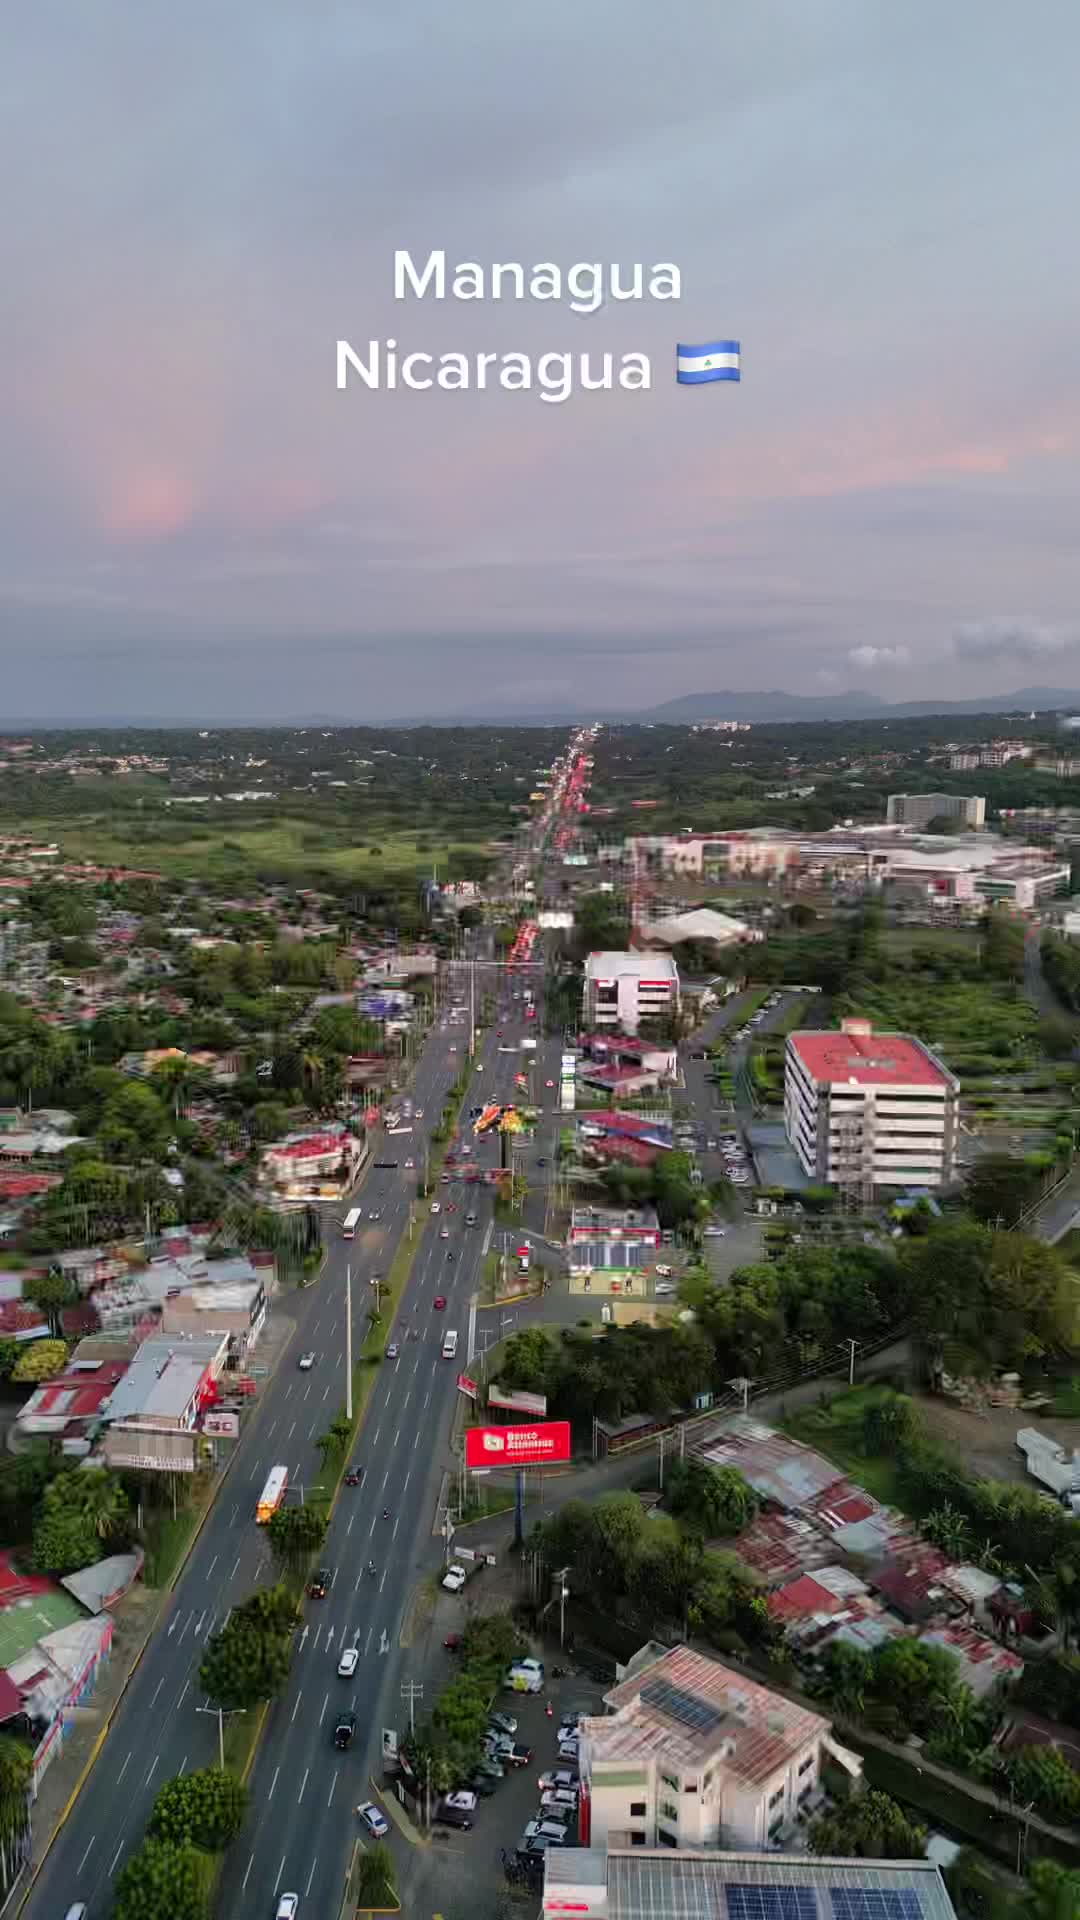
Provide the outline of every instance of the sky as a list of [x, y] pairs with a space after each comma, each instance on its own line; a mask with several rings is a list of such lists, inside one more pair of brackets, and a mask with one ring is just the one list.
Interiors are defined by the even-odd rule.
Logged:
[[[7, 24], [0, 88], [5, 261], [0, 298], [0, 716], [46, 718], [385, 719], [561, 709], [633, 711], [697, 690], [862, 690], [891, 701], [1080, 682], [1080, 424], [1075, 102], [1080, 16], [1074, 0], [908, 0], [728, 0], [674, 14], [651, 1], [391, 0], [95, 0], [91, 8], [38, 0]], [[336, 390], [336, 341], [428, 351], [648, 354], [650, 391], [581, 392], [554, 406], [533, 393]], [[614, 303], [587, 317], [556, 303], [394, 301], [394, 250], [450, 261], [676, 263], [682, 299]], [[742, 383], [676, 386], [675, 343], [740, 338]]]

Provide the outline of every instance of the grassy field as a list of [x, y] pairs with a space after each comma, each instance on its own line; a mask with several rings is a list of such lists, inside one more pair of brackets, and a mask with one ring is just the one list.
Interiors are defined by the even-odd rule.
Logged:
[[[66, 859], [108, 866], [131, 866], [160, 872], [172, 878], [228, 881], [265, 869], [308, 874], [315, 869], [373, 881], [387, 874], [428, 873], [437, 860], [440, 870], [453, 869], [455, 854], [486, 852], [486, 844], [444, 840], [435, 834], [381, 833], [377, 827], [348, 835], [299, 818], [285, 817], [270, 824], [229, 823], [218, 828], [192, 820], [185, 836], [176, 838], [178, 823], [170, 820], [168, 832], [158, 836], [148, 824], [129, 834], [117, 833], [115, 820], [86, 821], [73, 826], [39, 822], [40, 831], [56, 841]], [[34, 822], [27, 822], [26, 831], [35, 832]]]

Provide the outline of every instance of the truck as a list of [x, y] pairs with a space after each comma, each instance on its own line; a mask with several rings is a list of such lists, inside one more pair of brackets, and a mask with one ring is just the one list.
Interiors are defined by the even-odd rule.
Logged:
[[1053, 1494], [1067, 1511], [1080, 1516], [1080, 1449], [1069, 1454], [1064, 1447], [1034, 1428], [1025, 1428], [1017, 1432], [1016, 1444], [1024, 1456], [1028, 1474]]

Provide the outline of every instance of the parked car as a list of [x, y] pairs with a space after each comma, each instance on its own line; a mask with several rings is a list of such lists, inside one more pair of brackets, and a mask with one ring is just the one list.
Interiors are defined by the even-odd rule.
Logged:
[[507, 1749], [505, 1755], [505, 1763], [516, 1768], [528, 1766], [531, 1762], [533, 1757], [532, 1750], [521, 1742], [515, 1742]]
[[358, 1816], [370, 1834], [375, 1838], [381, 1838], [387, 1835], [389, 1831], [389, 1825], [381, 1811], [372, 1802], [364, 1802], [359, 1805], [357, 1809]]
[[465, 1812], [474, 1812], [477, 1804], [477, 1794], [470, 1789], [456, 1789], [445, 1795], [443, 1806]]
[[655, 1268], [655, 1272], [658, 1277], [664, 1279], [670, 1279], [673, 1274], [673, 1268], [667, 1264], [657, 1264]]
[[519, 1724], [517, 1718], [512, 1714], [496, 1710], [489, 1715], [488, 1726], [490, 1730], [514, 1737], [517, 1733]]
[[537, 1784], [542, 1793], [563, 1788], [572, 1788], [576, 1791], [579, 1786], [579, 1777], [576, 1768], [550, 1769], [540, 1774]]
[[473, 1822], [471, 1814], [444, 1801], [438, 1807], [435, 1816], [437, 1823], [464, 1831], [472, 1830]]
[[456, 1562], [447, 1569], [441, 1584], [445, 1590], [455, 1593], [460, 1591], [466, 1583], [467, 1576], [465, 1568]]
[[572, 1816], [577, 1812], [579, 1797], [577, 1790], [566, 1788], [549, 1790], [541, 1795], [540, 1808], [542, 1813], [558, 1817], [562, 1814]]
[[485, 1754], [477, 1764], [475, 1773], [493, 1781], [497, 1781], [505, 1778], [505, 1769], [498, 1760], [490, 1755]]

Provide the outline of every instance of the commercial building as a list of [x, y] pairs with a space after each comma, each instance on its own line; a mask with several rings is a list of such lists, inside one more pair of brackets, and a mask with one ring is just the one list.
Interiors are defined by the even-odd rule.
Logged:
[[221, 1394], [218, 1384], [228, 1358], [228, 1334], [188, 1337], [157, 1334], [143, 1341], [126, 1373], [100, 1411], [107, 1424], [103, 1445], [104, 1460], [109, 1467], [154, 1471], [195, 1472], [203, 1458], [197, 1426], [201, 1415], [215, 1405]]
[[271, 1202], [280, 1205], [299, 1204], [311, 1199], [339, 1200], [346, 1195], [354, 1183], [367, 1156], [367, 1147], [343, 1125], [333, 1125], [318, 1130], [296, 1133], [265, 1149], [260, 1164], [259, 1182]]
[[651, 945], [669, 947], [689, 941], [722, 949], [733, 944], [762, 942], [764, 934], [750, 927], [745, 921], [707, 907], [703, 907], [679, 913], [674, 912], [653, 920], [641, 928], [641, 937]]
[[845, 1020], [839, 1032], [798, 1032], [790, 1035], [786, 1047], [784, 1105], [786, 1134], [805, 1173], [814, 1181], [871, 1190], [886, 1187], [941, 1187], [953, 1177], [958, 1121], [959, 1082], [923, 1043], [910, 1035], [874, 1033], [868, 1020]]
[[652, 1208], [624, 1209], [584, 1207], [572, 1209], [568, 1241], [569, 1262], [572, 1268], [596, 1270], [611, 1269], [619, 1272], [644, 1268], [653, 1261], [661, 1245], [661, 1231], [657, 1214]]
[[581, 1840], [594, 1847], [751, 1848], [781, 1847], [794, 1838], [822, 1797], [819, 1781], [825, 1755], [856, 1780], [861, 1773], [862, 1760], [833, 1740], [827, 1719], [750, 1680], [745, 1674], [684, 1646], [667, 1651], [651, 1646], [630, 1663], [626, 1677], [605, 1696], [608, 1718], [586, 1717], [580, 1722]]
[[636, 1033], [641, 1023], [667, 1017], [679, 1011], [679, 975], [675, 961], [668, 954], [607, 951], [589, 954], [585, 967], [583, 1020], [588, 1027], [620, 1028], [627, 1033]]
[[544, 1854], [543, 1918], [572, 1915], [578, 1920], [956, 1920], [939, 1866], [929, 1861], [882, 1861], [821, 1857], [780, 1858], [755, 1852], [705, 1851], [691, 1855], [641, 1848], [553, 1848]]
[[903, 794], [889, 795], [887, 803], [887, 823], [906, 826], [918, 831], [924, 831], [934, 819], [945, 818], [972, 829], [980, 829], [985, 823], [986, 802], [983, 796], [967, 796], [941, 792], [925, 794]]

